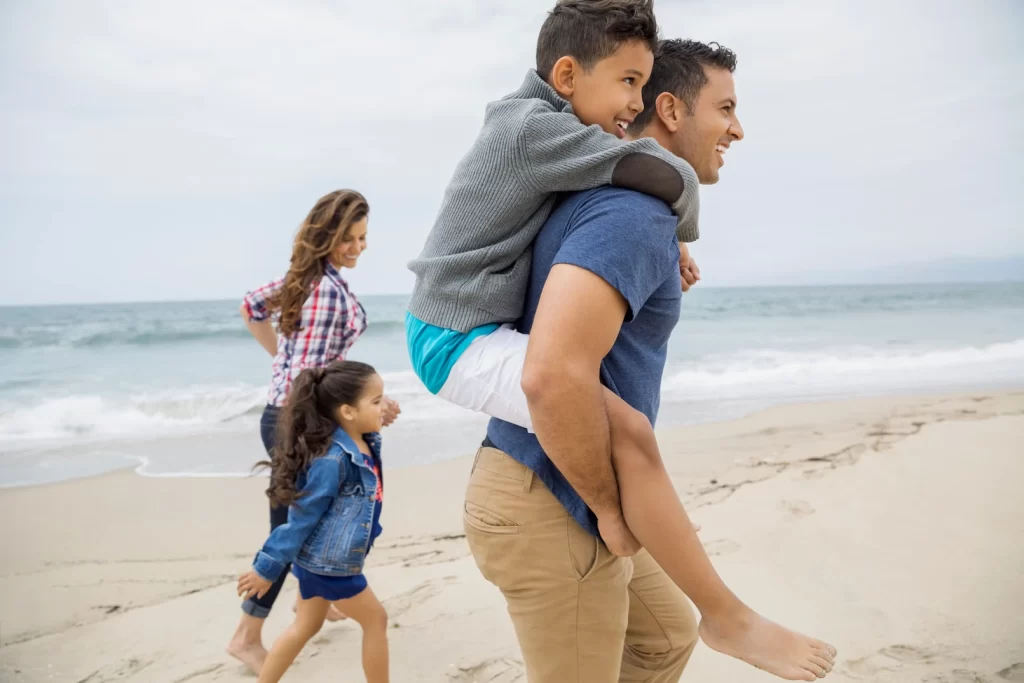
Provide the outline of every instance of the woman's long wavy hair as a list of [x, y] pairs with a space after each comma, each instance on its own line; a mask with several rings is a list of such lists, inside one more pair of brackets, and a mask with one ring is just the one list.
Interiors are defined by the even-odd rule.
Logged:
[[313, 460], [325, 454], [329, 447], [332, 435], [338, 426], [334, 416], [341, 405], [356, 405], [369, 380], [376, 372], [372, 366], [357, 361], [336, 361], [323, 368], [303, 369], [294, 382], [285, 407], [276, 426], [276, 442], [271, 460], [258, 463], [257, 468], [271, 467], [271, 481], [266, 493], [274, 506], [289, 506], [298, 498], [297, 481], [299, 473], [307, 471]]
[[328, 256], [343, 240], [353, 224], [367, 217], [369, 213], [368, 201], [359, 193], [352, 190], [338, 190], [321, 197], [310, 211], [299, 229], [295, 238], [289, 269], [279, 291], [268, 302], [271, 311], [280, 311], [278, 328], [281, 335], [289, 336], [298, 331], [302, 306], [324, 273], [324, 265]]

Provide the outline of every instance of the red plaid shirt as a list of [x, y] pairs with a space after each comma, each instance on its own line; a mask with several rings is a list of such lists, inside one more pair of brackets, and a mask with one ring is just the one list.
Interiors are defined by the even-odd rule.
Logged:
[[[305, 368], [323, 367], [336, 360], [344, 359], [349, 349], [365, 330], [367, 323], [364, 309], [334, 266], [327, 262], [324, 275], [303, 304], [297, 331], [289, 336], [278, 335], [277, 353], [272, 364], [272, 379], [268, 396], [268, 404], [283, 407], [294, 378]], [[250, 321], [263, 321], [271, 317], [266, 301], [282, 287], [283, 278], [271, 282], [247, 294], [243, 300]]]

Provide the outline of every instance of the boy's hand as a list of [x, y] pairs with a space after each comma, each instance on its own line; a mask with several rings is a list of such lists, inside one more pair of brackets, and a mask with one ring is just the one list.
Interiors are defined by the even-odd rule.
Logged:
[[690, 256], [687, 244], [679, 241], [680, 257], [679, 261], [681, 280], [681, 287], [683, 292], [686, 292], [701, 279], [700, 271], [696, 263]]
[[253, 597], [262, 598], [269, 590], [273, 583], [258, 575], [255, 571], [251, 570], [241, 576], [238, 582], [237, 589], [238, 595], [247, 599]]

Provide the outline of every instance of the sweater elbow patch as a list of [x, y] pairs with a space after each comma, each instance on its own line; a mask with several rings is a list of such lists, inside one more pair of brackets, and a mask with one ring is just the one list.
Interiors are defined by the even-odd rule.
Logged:
[[657, 157], [642, 153], [634, 153], [625, 156], [617, 163], [612, 172], [612, 185], [644, 193], [657, 198], [672, 206], [682, 195], [685, 189], [683, 179], [678, 171], [667, 162]]

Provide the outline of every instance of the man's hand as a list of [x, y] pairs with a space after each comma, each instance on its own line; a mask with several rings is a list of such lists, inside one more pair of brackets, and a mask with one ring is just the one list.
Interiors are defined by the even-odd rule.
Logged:
[[268, 581], [251, 569], [239, 578], [237, 589], [238, 595], [248, 599], [252, 597], [262, 598], [268, 592], [272, 585], [272, 582]]
[[683, 242], [679, 242], [680, 256], [679, 262], [682, 292], [686, 292], [701, 279], [700, 271], [696, 263], [690, 256], [687, 244]]
[[629, 557], [634, 555], [640, 550], [642, 546], [629, 529], [621, 514], [602, 517], [598, 519], [598, 529], [602, 539], [612, 554], [621, 557]]
[[400, 405], [395, 401], [385, 396], [382, 403], [382, 426], [386, 427], [394, 423], [397, 418], [401, 413]]

